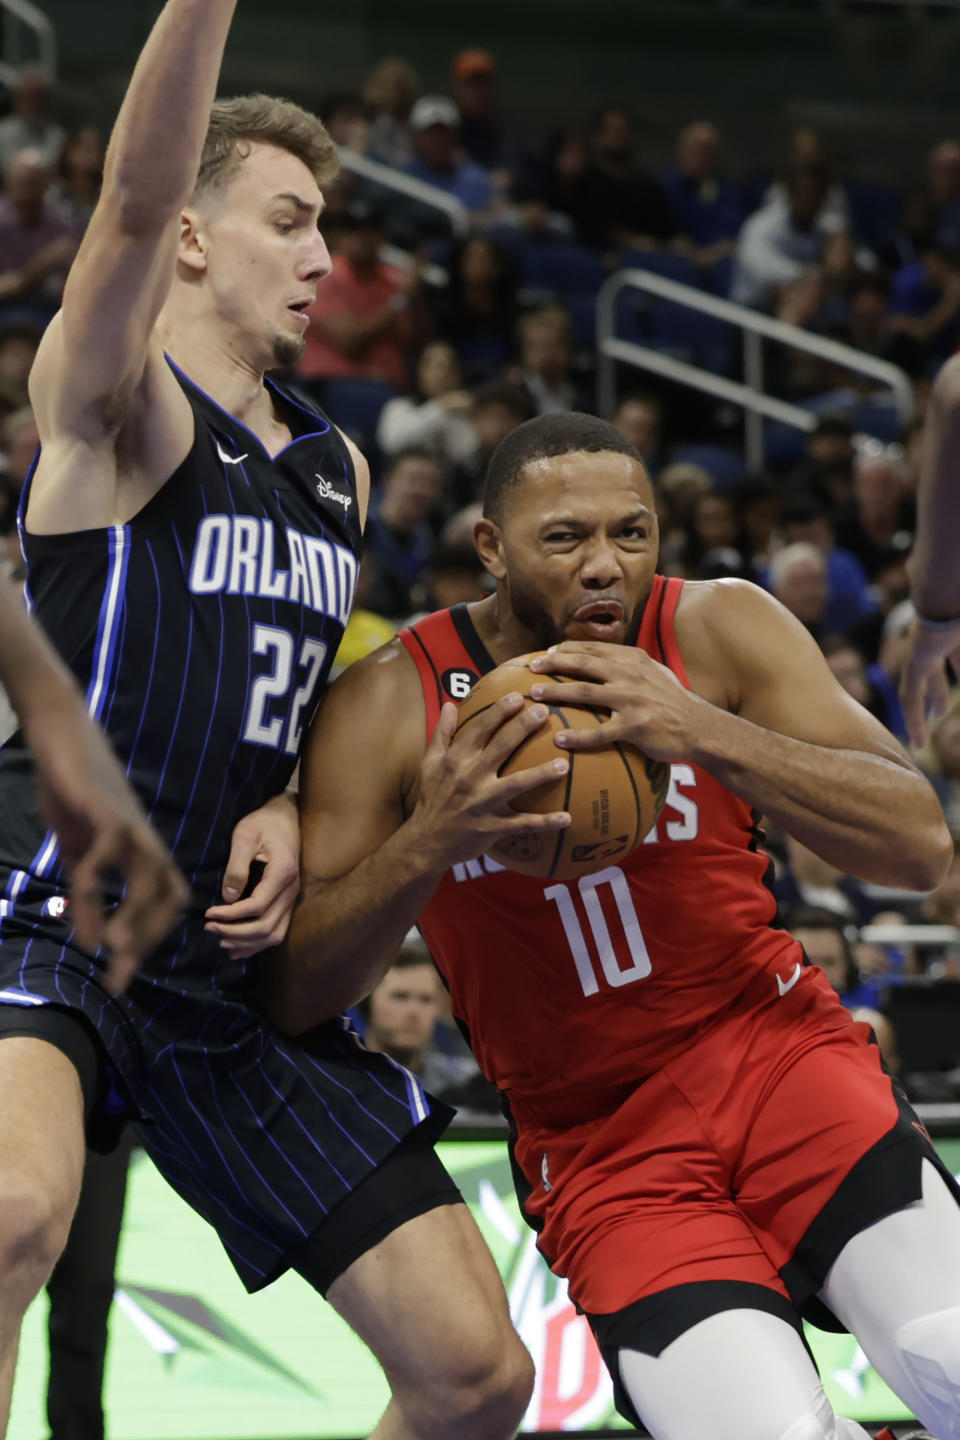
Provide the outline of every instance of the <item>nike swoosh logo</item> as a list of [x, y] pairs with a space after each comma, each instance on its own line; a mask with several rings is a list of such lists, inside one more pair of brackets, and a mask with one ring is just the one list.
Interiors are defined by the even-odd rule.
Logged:
[[784, 981], [778, 973], [776, 978], [780, 996], [783, 997], [795, 986], [801, 976], [803, 967], [800, 962], [798, 962], [793, 973], [788, 980]]
[[229, 465], [235, 465], [240, 463], [248, 458], [248, 453], [238, 456], [231, 456], [226, 453], [220, 445], [219, 442], [215, 442], [218, 455], [222, 462]]

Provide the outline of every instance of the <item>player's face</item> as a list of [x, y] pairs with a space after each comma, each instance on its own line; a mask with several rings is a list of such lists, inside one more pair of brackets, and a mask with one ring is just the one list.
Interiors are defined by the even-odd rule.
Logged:
[[316, 181], [304, 162], [274, 145], [255, 144], [223, 191], [204, 206], [199, 231], [205, 245], [205, 272], [217, 318], [227, 324], [245, 360], [263, 369], [295, 364], [303, 353], [309, 320], [306, 311], [315, 298], [317, 285], [331, 270], [330, 256], [317, 224], [324, 202]]
[[579, 452], [532, 463], [506, 498], [500, 537], [500, 580], [512, 612], [542, 649], [565, 639], [631, 643], [635, 640], [643, 607], [655, 573], [659, 540], [652, 487], [644, 468], [628, 456], [614, 452]]

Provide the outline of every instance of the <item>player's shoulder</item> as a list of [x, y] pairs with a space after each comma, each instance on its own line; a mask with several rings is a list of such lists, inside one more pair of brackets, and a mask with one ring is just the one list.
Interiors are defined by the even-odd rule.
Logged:
[[678, 630], [682, 627], [707, 627], [716, 635], [726, 632], [739, 634], [738, 626], [751, 617], [760, 621], [783, 612], [783, 607], [769, 592], [751, 581], [732, 577], [698, 581], [684, 581], [676, 613]]
[[391, 708], [398, 705], [409, 707], [422, 693], [417, 667], [402, 640], [396, 636], [347, 667], [333, 684], [324, 703], [324, 708], [333, 705], [345, 709], [368, 708], [382, 718], [398, 713]]

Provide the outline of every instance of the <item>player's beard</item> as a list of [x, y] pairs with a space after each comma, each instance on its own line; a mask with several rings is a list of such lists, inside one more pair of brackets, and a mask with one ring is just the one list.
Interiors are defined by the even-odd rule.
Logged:
[[[512, 580], [510, 586], [510, 607], [515, 617], [533, 635], [536, 649], [546, 649], [553, 645], [559, 644], [568, 638], [545, 608], [519, 585], [516, 580]], [[622, 644], [635, 645], [639, 631], [646, 597], [631, 613]]]
[[306, 348], [306, 335], [296, 336], [281, 333], [277, 333], [273, 338], [272, 347], [275, 365], [279, 369], [289, 370], [295, 367], [303, 356]]

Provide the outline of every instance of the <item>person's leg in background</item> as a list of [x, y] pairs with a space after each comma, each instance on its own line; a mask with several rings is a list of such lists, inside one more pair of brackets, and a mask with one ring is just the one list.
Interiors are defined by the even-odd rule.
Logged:
[[67, 1244], [48, 1282], [49, 1310], [49, 1374], [47, 1392], [47, 1415], [51, 1440], [104, 1440], [104, 1416], [102, 1395], [108, 1334], [108, 1320], [115, 1287], [115, 1262], [123, 1217], [129, 1161], [133, 1142], [132, 1133], [128, 1128], [116, 1149], [108, 1155], [88, 1153], [79, 1202]]

